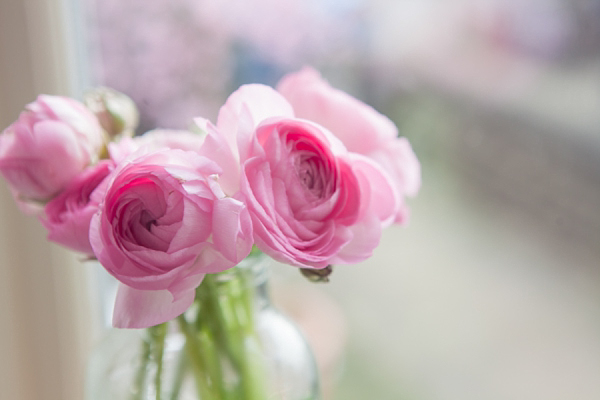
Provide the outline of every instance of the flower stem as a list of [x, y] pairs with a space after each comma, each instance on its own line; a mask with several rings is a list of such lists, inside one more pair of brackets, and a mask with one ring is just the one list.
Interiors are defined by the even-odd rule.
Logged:
[[258, 338], [254, 329], [253, 282], [247, 282], [253, 277], [248, 271], [236, 268], [234, 270], [235, 278], [227, 281], [218, 281], [218, 275], [212, 276], [206, 276], [201, 288], [205, 292], [199, 297], [205, 309], [200, 318], [209, 319], [214, 332], [215, 342], [222, 350], [236, 370], [239, 375], [239, 386], [236, 391], [237, 397], [247, 400], [261, 400], [265, 399], [264, 371], [261, 364]]
[[211, 386], [218, 395], [218, 399], [226, 400], [229, 396], [227, 392], [223, 375], [223, 367], [221, 363], [220, 354], [218, 347], [216, 344], [213, 332], [204, 325], [204, 329], [200, 333], [199, 337], [205, 363], [205, 366], [210, 377]]
[[186, 373], [187, 372], [188, 364], [185, 352], [182, 352], [179, 356], [175, 373], [175, 376], [173, 380], [173, 387], [172, 387], [170, 400], [179, 400], [179, 396]]
[[165, 342], [165, 338], [167, 333], [167, 323], [163, 323], [149, 328], [149, 332], [151, 336], [153, 345], [154, 357], [157, 368], [154, 381], [155, 388], [156, 394], [156, 400], [161, 400], [162, 394], [162, 381], [163, 359]]
[[186, 339], [185, 347], [186, 349], [188, 359], [192, 366], [200, 400], [211, 400], [214, 398], [211, 392], [209, 383], [205, 374], [206, 369], [200, 348], [198, 338], [191, 324], [190, 325], [183, 314], [177, 317], [180, 328]]
[[134, 383], [133, 392], [131, 396], [132, 400], [143, 400], [144, 389], [145, 385], [144, 385], [147, 373], [148, 365], [150, 359], [151, 353], [151, 344], [149, 338], [144, 338], [142, 342], [141, 360], [136, 373]]

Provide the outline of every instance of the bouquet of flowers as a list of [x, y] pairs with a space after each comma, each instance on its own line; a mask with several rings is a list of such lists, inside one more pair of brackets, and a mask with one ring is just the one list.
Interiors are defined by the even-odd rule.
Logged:
[[[260, 370], [244, 350], [253, 329], [248, 293], [232, 288], [226, 305], [214, 298], [220, 275], [238, 270], [237, 265], [260, 254], [301, 269], [305, 275], [322, 279], [334, 265], [351, 264], [368, 259], [378, 244], [383, 228], [408, 220], [405, 197], [416, 195], [420, 185], [420, 167], [408, 141], [398, 136], [397, 128], [388, 118], [344, 92], [334, 89], [311, 67], [285, 76], [275, 89], [261, 84], [244, 85], [231, 94], [220, 110], [216, 123], [198, 116], [189, 131], [155, 130], [134, 137], [137, 120], [136, 106], [125, 95], [108, 89], [92, 90], [83, 103], [64, 97], [41, 95], [0, 136], [0, 170], [22, 211], [36, 215], [48, 231], [48, 239], [97, 260], [119, 283], [113, 314], [115, 328], [149, 328], [148, 352], [154, 354], [141, 364], [141, 375], [149, 362], [156, 363], [155, 396], [161, 399], [161, 354], [169, 321], [175, 321], [185, 336], [187, 362], [201, 398], [267, 399], [260, 384]], [[225, 388], [216, 365], [225, 362], [238, 373], [236, 388]]]

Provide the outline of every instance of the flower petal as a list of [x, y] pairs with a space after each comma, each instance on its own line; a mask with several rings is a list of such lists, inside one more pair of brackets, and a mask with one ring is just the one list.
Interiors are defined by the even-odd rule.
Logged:
[[246, 206], [241, 201], [231, 198], [224, 198], [215, 201], [213, 212], [213, 241], [217, 249], [227, 258], [235, 263], [239, 262], [249, 254], [253, 245], [251, 220]]
[[138, 290], [123, 284], [119, 284], [113, 315], [113, 326], [119, 328], [144, 328], [156, 325], [170, 320], [185, 312], [193, 302], [195, 294], [195, 290], [191, 290], [181, 293], [175, 298], [173, 294], [167, 290]]
[[296, 73], [287, 75], [277, 84], [277, 89], [291, 104], [297, 117], [307, 119], [323, 125], [339, 138], [350, 151], [367, 154], [376, 148], [378, 140], [383, 137], [392, 138], [397, 137], [398, 132], [393, 122], [370, 106], [342, 91], [331, 87], [320, 75], [316, 70], [308, 67]]
[[217, 122], [217, 126], [222, 133], [229, 137], [235, 137], [238, 130], [238, 125], [239, 117], [243, 107], [247, 107], [255, 127], [262, 121], [271, 117], [293, 117], [294, 113], [291, 106], [283, 96], [268, 86], [259, 84], [244, 85], [230, 95], [225, 104], [220, 110]]

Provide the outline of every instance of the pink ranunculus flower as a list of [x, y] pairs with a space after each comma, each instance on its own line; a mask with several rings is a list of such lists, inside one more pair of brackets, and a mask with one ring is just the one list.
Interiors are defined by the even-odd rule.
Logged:
[[165, 322], [184, 312], [193, 302], [195, 291], [206, 273], [216, 273], [234, 266], [249, 254], [253, 243], [251, 221], [246, 207], [241, 201], [225, 196], [217, 180], [221, 170], [215, 162], [194, 153], [178, 150], [162, 150], [147, 153], [141, 149], [118, 165], [107, 179], [107, 187], [99, 211], [92, 219], [90, 230], [90, 242], [97, 258], [107, 271], [120, 281], [113, 317], [113, 326], [128, 328], [142, 328]]
[[[393, 179], [397, 195], [402, 199], [406, 196], [415, 196], [420, 188], [421, 180], [420, 165], [407, 138], [398, 138], [398, 130], [392, 121], [369, 106], [346, 93], [330, 86], [315, 69], [307, 67], [298, 72], [284, 76], [277, 86], [277, 90], [286, 98], [293, 107], [295, 115], [315, 122], [327, 128], [342, 141], [349, 151], [365, 155], [383, 166]], [[406, 220], [408, 211], [405, 205], [399, 208], [394, 221], [400, 224]]]
[[71, 182], [69, 186], [47, 204], [44, 209], [44, 215], [40, 218], [42, 223], [48, 231], [48, 239], [74, 250], [93, 256], [93, 251], [89, 239], [89, 231], [91, 219], [97, 211], [103, 192], [103, 182], [114, 167], [114, 163], [109, 160], [104, 160], [86, 169]]
[[8, 182], [17, 201], [47, 201], [64, 189], [86, 166], [95, 161], [103, 145], [103, 132], [95, 116], [82, 104], [70, 98], [56, 96], [40, 95], [35, 102], [28, 104], [17, 120], [0, 134], [0, 172]]
[[344, 145], [325, 128], [309, 121], [295, 118], [287, 101], [273, 89], [262, 85], [245, 85], [232, 94], [220, 112], [216, 128], [200, 118], [196, 122], [209, 132], [202, 152], [220, 159], [225, 172], [224, 179], [232, 192], [239, 191], [245, 200], [252, 217], [255, 241], [260, 249], [278, 261], [305, 268], [323, 268], [332, 263], [341, 264], [356, 263], [369, 257], [379, 241], [383, 222], [392, 219], [400, 205], [389, 177], [380, 166], [365, 156], [348, 152]]
[[204, 138], [204, 134], [183, 130], [155, 129], [147, 132], [139, 136], [123, 138], [117, 142], [113, 142], [109, 143], [109, 151], [111, 158], [117, 163], [124, 159], [132, 153], [143, 147], [149, 151], [153, 151], [163, 149], [177, 149], [198, 152], [203, 144]]

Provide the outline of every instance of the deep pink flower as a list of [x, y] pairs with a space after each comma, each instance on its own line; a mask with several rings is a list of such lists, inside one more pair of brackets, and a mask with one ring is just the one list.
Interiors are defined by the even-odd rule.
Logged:
[[95, 116], [80, 103], [70, 98], [44, 95], [40, 95], [35, 102], [29, 104], [16, 121], [7, 128], [0, 136], [0, 172], [8, 182], [17, 201], [47, 201], [64, 189], [83, 169], [96, 159], [103, 144], [103, 135], [102, 130]]
[[48, 239], [72, 249], [90, 255], [94, 255], [89, 239], [90, 222], [93, 215], [97, 212], [103, 189], [101, 184], [114, 167], [113, 161], [104, 160], [94, 166], [89, 167], [73, 180], [69, 186], [45, 206], [41, 221], [48, 231]]
[[[398, 137], [398, 130], [392, 121], [371, 107], [342, 91], [331, 87], [316, 70], [307, 67], [298, 72], [286, 75], [279, 83], [277, 89], [292, 105], [295, 115], [315, 122], [327, 128], [342, 141], [349, 151], [365, 155], [383, 166], [393, 179], [395, 191], [400, 199], [417, 194], [421, 183], [420, 165], [407, 139]], [[397, 211], [395, 221], [400, 223], [406, 220], [408, 209], [404, 206]]]
[[118, 291], [113, 320], [116, 327], [138, 328], [150, 326], [167, 321], [184, 312], [193, 302], [195, 291], [206, 273], [216, 273], [234, 266], [249, 254], [252, 245], [251, 222], [245, 204], [225, 195], [216, 180], [221, 171], [215, 162], [191, 152], [177, 150], [162, 150], [150, 153], [139, 152], [120, 163], [107, 179], [107, 188], [99, 212], [93, 217], [90, 230], [90, 239], [95, 255], [103, 266], [122, 283]]
[[379, 241], [383, 222], [392, 219], [399, 205], [388, 175], [373, 161], [359, 154], [349, 153], [341, 142], [326, 129], [309, 121], [294, 118], [291, 108], [284, 98], [272, 89], [262, 85], [245, 85], [232, 94], [221, 110], [216, 127], [201, 119], [196, 122], [209, 132], [202, 152], [221, 161], [225, 172], [223, 179], [231, 193], [239, 190], [247, 203], [253, 221], [254, 235], [257, 246], [276, 260], [302, 267], [322, 268], [332, 263], [344, 264], [359, 262], [369, 257]]

